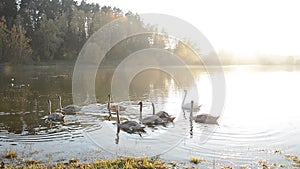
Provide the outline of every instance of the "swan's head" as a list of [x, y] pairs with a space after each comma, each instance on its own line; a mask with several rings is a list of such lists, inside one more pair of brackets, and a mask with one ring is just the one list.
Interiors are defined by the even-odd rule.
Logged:
[[57, 96], [58, 100], [61, 100], [61, 96], [59, 95]]
[[49, 105], [51, 105], [51, 102], [49, 98], [47, 101], [48, 106]]
[[137, 104], [141, 106], [144, 104], [141, 102], [141, 101]]
[[107, 96], [109, 99], [111, 97], [109, 93]]

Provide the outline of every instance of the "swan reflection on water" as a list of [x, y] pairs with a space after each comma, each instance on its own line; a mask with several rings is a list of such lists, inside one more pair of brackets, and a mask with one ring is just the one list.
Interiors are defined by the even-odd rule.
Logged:
[[155, 110], [154, 103], [151, 103], [153, 109], [152, 114], [153, 115], [144, 118], [142, 117], [143, 109], [143, 104], [141, 101], [137, 104], [139, 105], [140, 113], [140, 121], [139, 123], [135, 121], [128, 121], [128, 120], [122, 123], [120, 119], [120, 111], [118, 107], [116, 112], [117, 116], [116, 120], [117, 124], [117, 130], [115, 142], [117, 144], [119, 144], [119, 136], [120, 130], [121, 130], [129, 134], [139, 134], [142, 138], [142, 133], [146, 133], [145, 129], [146, 127], [147, 126], [151, 128], [161, 125], [165, 127], [167, 123], [175, 121], [173, 120], [176, 118], [170, 115], [166, 112], [165, 111], [161, 111], [157, 113], [155, 113]]
[[116, 113], [117, 115], [117, 127], [126, 132], [130, 134], [136, 133], [145, 132], [144, 130], [145, 126], [141, 124], [137, 123], [139, 122], [127, 120], [127, 121], [121, 123], [120, 120], [119, 111], [118, 108]]
[[119, 108], [117, 105], [117, 110], [116, 112], [117, 116], [116, 120], [117, 124], [117, 131], [116, 135], [115, 144], [119, 144], [119, 136], [120, 130], [122, 130], [130, 134], [140, 134], [138, 135], [142, 136], [141, 133], [145, 133], [145, 130], [144, 130], [146, 126], [135, 121], [130, 121], [128, 120], [122, 123], [121, 124], [119, 112]]
[[212, 125], [214, 124], [219, 125], [217, 120], [219, 119], [219, 116], [215, 117], [209, 114], [200, 114], [196, 116], [193, 116], [194, 108], [194, 101], [192, 100], [190, 104], [191, 105], [190, 110], [189, 122], [190, 124], [190, 138], [193, 138], [193, 119], [196, 123], [207, 124], [212, 124]]

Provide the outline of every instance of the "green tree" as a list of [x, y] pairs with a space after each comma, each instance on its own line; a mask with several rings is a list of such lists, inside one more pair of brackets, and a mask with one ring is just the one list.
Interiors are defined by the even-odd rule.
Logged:
[[66, 36], [68, 33], [68, 21], [67, 14], [65, 11], [55, 22], [55, 24], [59, 30], [60, 34], [59, 34], [61, 39], [61, 43], [60, 47], [57, 52], [55, 59], [68, 59], [72, 58], [72, 54], [70, 54], [67, 48], [66, 41]]
[[29, 38], [33, 39], [33, 41], [35, 40], [34, 33], [39, 26], [39, 22], [41, 17], [41, 13], [39, 9], [40, 4], [39, 0], [21, 0], [20, 2], [18, 14], [21, 16], [22, 16], [22, 24], [24, 27], [27, 33], [26, 34]]
[[40, 58], [40, 59], [51, 60], [54, 58], [58, 51], [58, 50], [62, 44], [63, 41], [62, 34], [56, 24], [52, 19], [47, 19], [47, 17], [43, 15], [39, 30], [36, 32], [36, 36], [40, 38], [38, 39], [39, 45], [37, 50], [37, 53]]
[[65, 42], [69, 51], [69, 53], [72, 53], [73, 55], [77, 55], [88, 37], [87, 34], [87, 29], [86, 25], [87, 21], [86, 15], [83, 10], [79, 10], [76, 8], [74, 8], [72, 13], [72, 17], [69, 25], [69, 29], [66, 36]]
[[[103, 40], [106, 43], [111, 43], [115, 38], [139, 31], [148, 31], [155, 30], [154, 26], [144, 25], [139, 16], [129, 11], [125, 15], [120, 8], [107, 6], [103, 6], [100, 8], [99, 4], [87, 3], [87, 0], [82, 0], [78, 3], [74, 0], [2, 0], [0, 3], [0, 16], [4, 16], [5, 22], [1, 21], [0, 28], [0, 62], [7, 61], [13, 62], [27, 60], [33, 56], [36, 61], [44, 60], [45, 61], [56, 59], [75, 59], [85, 42], [93, 33], [106, 24], [121, 17], [123, 22], [110, 30], [111, 36], [107, 36], [108, 39]], [[130, 37], [116, 45], [107, 55], [107, 57], [120, 60], [129, 54], [138, 50], [150, 47], [160, 48], [165, 49], [170, 48], [169, 42], [169, 38], [167, 34], [151, 34], [147, 34]], [[182, 50], [180, 44], [177, 44], [177, 51]], [[30, 57], [32, 48], [34, 54]], [[16, 1], [18, 2], [19, 6], [17, 6]]]
[[9, 61], [14, 64], [23, 64], [30, 63], [32, 62], [31, 58], [32, 50], [29, 44], [30, 40], [30, 39], [25, 36], [26, 32], [24, 28], [20, 25], [13, 25], [13, 27], [12, 27], [9, 39], [8, 48], [9, 46]]
[[6, 61], [5, 55], [6, 57], [7, 55], [6, 56], [7, 51], [7, 47], [8, 39], [9, 31], [7, 27], [5, 18], [3, 16], [2, 19], [0, 21], [0, 62], [2, 62]]
[[175, 54], [180, 57], [184, 61], [188, 64], [202, 64], [202, 62], [198, 56], [198, 54], [200, 50], [196, 48], [196, 45], [193, 45], [193, 43], [187, 40], [185, 41], [177, 41], [175, 48], [173, 50], [174, 54]]
[[3, 17], [5, 18], [8, 29], [11, 29], [14, 23], [14, 21], [17, 15], [17, 5], [16, 0], [1, 0], [0, 3], [0, 17], [1, 17], [5, 16]]
[[3, 16], [0, 22], [0, 62], [5, 62], [9, 61], [10, 63], [17, 64], [22, 64], [31, 62], [31, 56], [32, 52], [31, 48], [29, 44], [30, 43], [30, 39], [25, 36], [26, 32], [24, 28], [20, 25], [13, 25], [11, 30], [8, 29], [6, 25], [6, 21]]

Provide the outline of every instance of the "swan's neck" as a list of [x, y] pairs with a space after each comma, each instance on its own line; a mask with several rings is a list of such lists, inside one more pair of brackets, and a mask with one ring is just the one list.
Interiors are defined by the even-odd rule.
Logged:
[[58, 100], [58, 109], [61, 110], [62, 110], [61, 97], [59, 97]]
[[152, 103], [153, 115], [155, 115], [155, 108], [154, 103]]
[[119, 112], [118, 110], [116, 111], [117, 117], [117, 124], [120, 125], [120, 121]]
[[142, 104], [140, 104], [140, 121], [142, 124]]
[[48, 111], [50, 115], [51, 113], [51, 102], [48, 102]]
[[182, 102], [182, 106], [183, 106], [186, 98], [187, 93], [188, 92], [184, 91], [185, 92], [184, 97]]
[[112, 115], [111, 114], [111, 97], [112, 96], [108, 95], [108, 102], [107, 107], [109, 115], [109, 119]]
[[108, 96], [108, 100], [107, 109], [110, 110], [111, 108], [110, 104], [111, 100], [111, 98], [109, 94]]

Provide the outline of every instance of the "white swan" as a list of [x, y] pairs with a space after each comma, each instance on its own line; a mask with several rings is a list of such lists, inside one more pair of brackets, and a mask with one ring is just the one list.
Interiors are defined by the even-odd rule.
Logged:
[[137, 103], [140, 105], [140, 119], [141, 123], [149, 126], [157, 125], [161, 125], [165, 126], [165, 125], [167, 122], [162, 119], [157, 115], [154, 114], [154, 115], [148, 117], [142, 118], [142, 107], [143, 103], [141, 102]]
[[52, 113], [51, 110], [51, 101], [49, 100], [47, 100], [48, 107], [48, 111], [49, 115], [47, 117], [48, 120], [55, 121], [65, 121], [65, 116], [61, 113], [56, 112]]
[[192, 99], [191, 104], [191, 110], [190, 117], [194, 120], [196, 121], [194, 122], [200, 123], [211, 124], [215, 124], [219, 125], [217, 120], [219, 119], [219, 116], [216, 117], [209, 114], [201, 114], [194, 117], [193, 116], [193, 109], [194, 109], [193, 107], [194, 103]]
[[118, 107], [116, 112], [117, 116], [117, 122], [118, 128], [119, 128], [124, 131], [131, 134], [133, 133], [140, 132], [145, 132], [144, 130], [145, 126], [136, 122], [137, 121], [126, 121], [122, 123], [121, 124], [119, 115], [119, 111]]
[[80, 107], [76, 105], [70, 105], [63, 107], [62, 106], [61, 100], [61, 96], [58, 96], [58, 110], [57, 110], [58, 112], [69, 113], [73, 113], [77, 112], [81, 110], [81, 107]]
[[174, 117], [170, 115], [166, 112], [164, 111], [160, 111], [156, 113], [155, 112], [155, 108], [154, 103], [152, 103], [153, 113], [153, 115], [157, 115], [159, 117], [164, 121], [169, 122], [173, 122], [176, 117]]
[[[187, 95], [187, 90], [184, 90], [184, 94], [185, 92], [184, 97], [182, 103], [182, 109], [185, 110], [191, 110], [191, 103], [184, 103]], [[194, 111], [199, 111], [202, 105], [199, 105], [196, 101], [194, 104]]]

